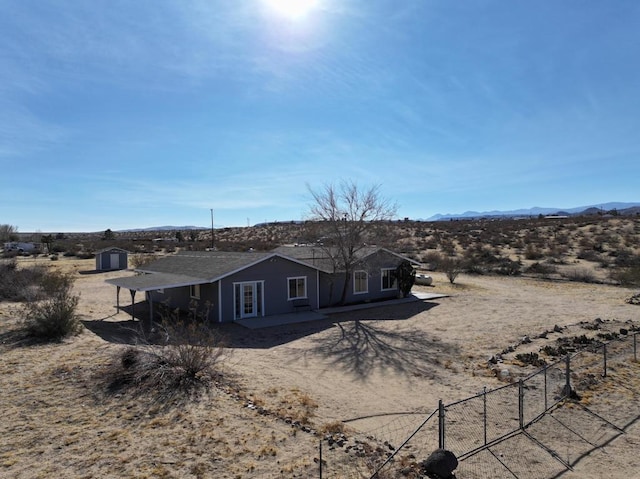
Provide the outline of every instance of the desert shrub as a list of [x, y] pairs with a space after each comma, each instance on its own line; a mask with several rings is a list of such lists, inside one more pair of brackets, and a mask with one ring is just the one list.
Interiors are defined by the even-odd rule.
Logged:
[[430, 251], [423, 255], [422, 262], [426, 264], [428, 270], [438, 270], [445, 257], [441, 253]]
[[524, 253], [525, 258], [529, 260], [538, 260], [544, 257], [543, 253], [534, 245], [530, 243], [526, 246]]
[[600, 255], [593, 249], [582, 249], [578, 252], [577, 257], [578, 259], [582, 259], [588, 261], [594, 262], [598, 262], [600, 259]]
[[134, 268], [138, 268], [147, 264], [155, 260], [157, 258], [153, 254], [137, 253], [129, 257], [130, 264]]
[[511, 276], [520, 274], [522, 265], [520, 261], [516, 261], [506, 258], [502, 258], [500, 262], [497, 267], [494, 268], [495, 273], [502, 275], [507, 275]]
[[584, 268], [573, 268], [568, 270], [561, 273], [561, 276], [571, 281], [580, 282], [591, 283], [595, 283], [596, 279], [594, 274], [591, 270]]
[[140, 333], [137, 346], [131, 346], [122, 350], [106, 370], [106, 376], [108, 380], [108, 389], [113, 392], [127, 390], [135, 395], [150, 395], [161, 401], [186, 398], [202, 389], [206, 389], [215, 378], [219, 376], [218, 369], [219, 362], [225, 351], [224, 342], [218, 333], [201, 321], [182, 321], [169, 314], [153, 333], [148, 334]]
[[622, 249], [614, 252], [615, 260], [615, 265], [619, 267], [636, 267], [640, 266], [640, 255], [633, 254], [633, 252], [627, 249]]
[[634, 267], [622, 268], [618, 268], [610, 272], [611, 279], [615, 281], [624, 286], [631, 287], [636, 286], [640, 286], [640, 266], [632, 266]]
[[525, 272], [532, 274], [538, 274], [546, 276], [553, 274], [557, 272], [557, 268], [555, 265], [537, 262], [534, 262], [526, 268]]
[[446, 274], [447, 278], [451, 284], [453, 284], [462, 270], [462, 263], [457, 259], [448, 257], [444, 258], [440, 265], [440, 269]]
[[39, 285], [40, 290], [39, 299], [27, 303], [24, 310], [23, 328], [28, 335], [39, 340], [56, 341], [80, 332], [81, 326], [76, 310], [78, 305], [79, 297], [72, 294], [73, 280], [71, 276], [60, 273], [49, 273], [43, 277]]
[[17, 264], [15, 258], [0, 262], [0, 300], [19, 301], [26, 301], [34, 299], [38, 294], [38, 285], [47, 272], [45, 266], [35, 266], [27, 268], [17, 268]]
[[465, 260], [463, 264], [463, 268], [465, 272], [469, 274], [482, 275], [486, 274], [486, 270], [484, 266], [479, 262], [473, 258]]

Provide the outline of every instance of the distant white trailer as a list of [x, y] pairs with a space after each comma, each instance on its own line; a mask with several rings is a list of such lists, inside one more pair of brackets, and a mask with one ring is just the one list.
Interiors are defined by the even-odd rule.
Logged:
[[27, 253], [32, 252], [39, 249], [39, 244], [34, 243], [30, 242], [8, 242], [3, 245], [5, 252], [11, 251], [15, 251], [21, 253]]

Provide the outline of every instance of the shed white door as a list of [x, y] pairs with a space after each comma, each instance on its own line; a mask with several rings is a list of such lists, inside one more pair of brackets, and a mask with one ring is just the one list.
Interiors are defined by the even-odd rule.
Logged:
[[116, 254], [111, 253], [110, 256], [110, 269], [119, 269], [119, 259], [120, 255], [116, 253]]

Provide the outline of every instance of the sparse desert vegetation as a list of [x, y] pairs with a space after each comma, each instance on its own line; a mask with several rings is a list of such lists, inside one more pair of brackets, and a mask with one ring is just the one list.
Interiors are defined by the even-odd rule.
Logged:
[[[442, 399], [450, 403], [504, 383], [489, 360], [501, 353], [511, 381], [573, 348], [612, 338], [640, 325], [638, 269], [640, 221], [637, 217], [581, 218], [494, 221], [388, 222], [379, 242], [423, 264], [434, 280], [433, 286], [414, 286], [414, 290], [444, 293], [448, 298], [334, 314], [328, 320], [260, 330], [245, 330], [233, 324], [207, 331], [175, 322], [151, 336], [140, 335], [128, 309], [115, 312], [115, 290], [103, 280], [132, 272], [91, 273], [95, 260], [66, 253], [96, 251], [111, 244], [140, 254], [141, 260], [179, 248], [205, 249], [211, 245], [210, 231], [182, 232], [182, 241], [153, 241], [160, 233], [114, 233], [110, 241], [100, 235], [54, 235], [59, 260], [43, 254], [5, 258], [0, 265], [0, 388], [0, 405], [7, 413], [0, 429], [0, 476], [26, 478], [60, 475], [67, 477], [218, 477], [225, 478], [318, 477], [318, 445], [323, 440], [326, 477], [354, 477], [354, 464], [367, 471], [367, 452], [376, 453], [368, 436], [394, 435], [393, 442], [402, 441]], [[30, 298], [53, 298], [61, 290], [82, 328], [51, 343], [23, 341]], [[218, 248], [264, 250], [285, 243], [316, 242], [308, 224], [275, 224], [214, 231]], [[621, 438], [578, 462], [564, 478], [628, 476], [640, 433], [634, 425]], [[404, 427], [390, 430], [388, 414], [414, 413]], [[589, 387], [583, 401], [591, 401], [597, 388], [587, 375], [577, 378]], [[613, 372], [633, 385], [634, 364]], [[457, 274], [452, 282], [448, 262], [455, 262]], [[610, 407], [630, 410], [623, 401]], [[595, 318], [601, 318], [600, 330], [593, 328]]]

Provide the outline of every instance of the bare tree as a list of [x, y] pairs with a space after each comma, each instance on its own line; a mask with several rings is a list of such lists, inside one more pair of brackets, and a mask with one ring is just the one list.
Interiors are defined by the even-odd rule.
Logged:
[[350, 181], [343, 181], [339, 185], [325, 184], [321, 190], [315, 190], [308, 186], [313, 201], [310, 207], [310, 220], [315, 221], [322, 235], [322, 247], [333, 263], [334, 272], [344, 271], [344, 284], [339, 303], [344, 304], [354, 268], [358, 260], [358, 252], [369, 244], [377, 242], [381, 228], [385, 227], [385, 223], [395, 218], [397, 209], [396, 205], [381, 196], [379, 184], [365, 189], [361, 188], [354, 182]]
[[7, 224], [0, 224], [0, 242], [5, 242], [16, 241], [18, 238], [17, 233], [19, 229], [15, 226]]

